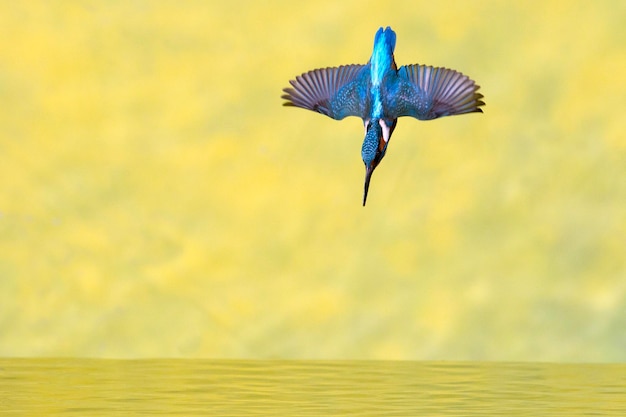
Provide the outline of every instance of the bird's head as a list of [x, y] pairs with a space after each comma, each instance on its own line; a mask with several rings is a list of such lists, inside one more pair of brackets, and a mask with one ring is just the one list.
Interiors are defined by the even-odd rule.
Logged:
[[365, 206], [369, 187], [370, 180], [374, 170], [378, 165], [385, 155], [389, 140], [396, 124], [396, 120], [374, 119], [368, 119], [364, 121], [365, 131], [365, 136], [362, 148], [362, 158], [366, 168], [364, 189], [363, 206]]

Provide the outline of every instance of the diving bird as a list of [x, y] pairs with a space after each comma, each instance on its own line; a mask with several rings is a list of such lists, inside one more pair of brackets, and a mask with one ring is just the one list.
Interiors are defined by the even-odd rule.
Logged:
[[337, 120], [350, 116], [357, 116], [363, 119], [365, 134], [361, 152], [365, 168], [363, 204], [365, 206], [372, 174], [385, 155], [391, 137], [399, 117], [409, 116], [422, 120], [429, 120], [441, 117], [482, 111], [479, 107], [484, 105], [482, 94], [476, 92], [480, 87], [472, 80], [459, 72], [449, 69], [416, 64], [397, 67], [394, 57], [396, 34], [390, 27], [381, 28], [376, 33], [371, 57], [366, 65], [357, 64], [317, 69], [304, 73], [289, 82], [292, 87], [283, 89], [284, 93], [281, 98], [286, 100], [282, 105], [293, 106], [315, 111]]

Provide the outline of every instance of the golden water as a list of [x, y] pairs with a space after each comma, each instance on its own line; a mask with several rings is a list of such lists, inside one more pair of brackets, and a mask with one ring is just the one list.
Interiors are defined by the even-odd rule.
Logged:
[[[465, 1], [399, 0], [394, 2], [332, 1], [116, 1], [84, 2], [32, 0], [0, 3], [0, 177], [0, 357], [169, 357], [544, 361], [549, 362], [626, 362], [623, 327], [626, 322], [626, 174], [626, 71], [626, 1]], [[362, 121], [354, 117], [338, 122], [312, 112], [281, 107], [281, 91], [298, 73], [318, 67], [367, 62], [377, 28], [389, 25], [398, 33], [396, 60], [399, 65], [418, 63], [455, 68], [477, 80], [486, 99], [485, 113], [425, 122], [401, 118], [384, 161], [375, 173], [367, 207], [363, 208]]]
[[164, 360], [37, 359], [0, 359], [0, 415], [52, 415], [109, 416], [113, 415], [230, 416], [576, 416], [626, 416], [626, 365], [448, 362], [332, 361]]

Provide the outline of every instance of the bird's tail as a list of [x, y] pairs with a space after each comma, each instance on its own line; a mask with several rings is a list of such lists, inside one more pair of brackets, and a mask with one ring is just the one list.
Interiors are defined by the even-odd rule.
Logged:
[[391, 55], [395, 49], [396, 39], [396, 34], [389, 26], [385, 29], [381, 28], [380, 27], [375, 36], [374, 44], [376, 45], [382, 41]]

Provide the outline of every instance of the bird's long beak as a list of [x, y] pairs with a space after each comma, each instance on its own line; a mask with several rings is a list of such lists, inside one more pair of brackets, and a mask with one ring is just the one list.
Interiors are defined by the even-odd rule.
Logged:
[[372, 163], [370, 166], [366, 166], [366, 169], [364, 186], [363, 207], [364, 205], [365, 207], [367, 198], [370, 181], [373, 172], [375, 167]]

